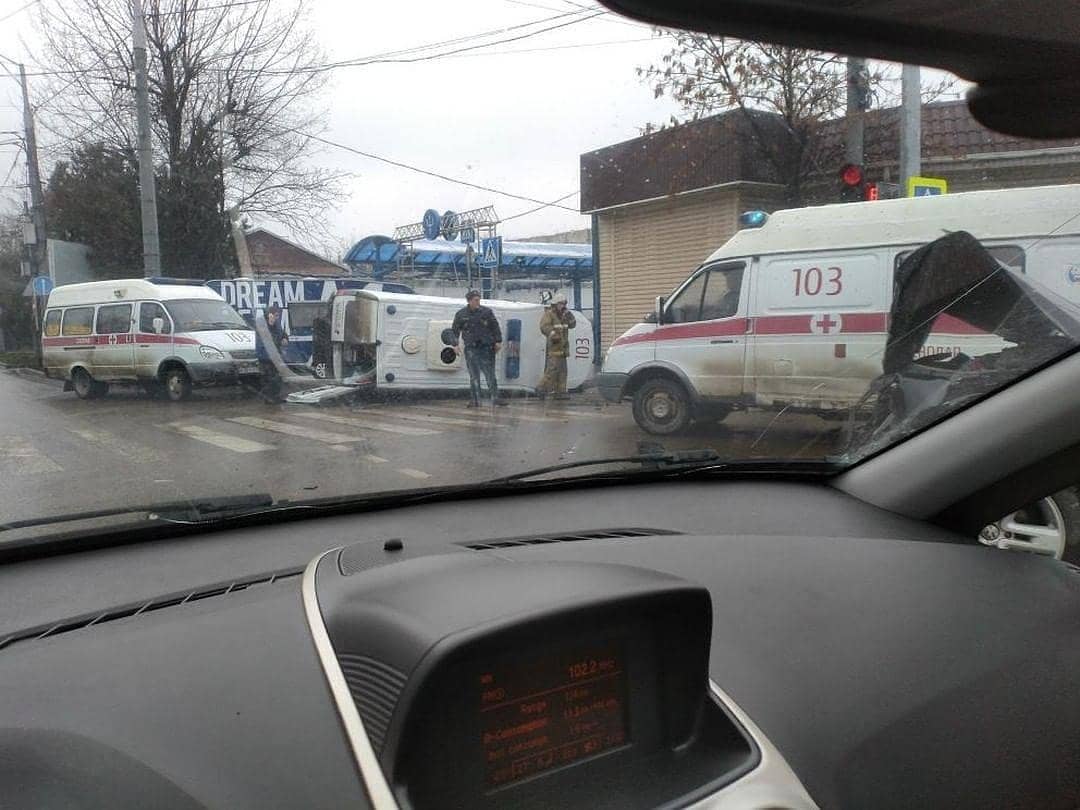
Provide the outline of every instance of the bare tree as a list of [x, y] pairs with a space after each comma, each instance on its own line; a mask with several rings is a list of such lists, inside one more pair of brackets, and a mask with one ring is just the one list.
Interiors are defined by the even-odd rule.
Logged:
[[[847, 79], [845, 58], [834, 54], [682, 31], [663, 31], [675, 40], [672, 48], [658, 64], [637, 70], [640, 76], [651, 85], [657, 98], [666, 94], [675, 100], [691, 120], [725, 110], [741, 110], [760, 156], [770, 165], [777, 180], [785, 186], [788, 204], [802, 205], [807, 179], [838, 164], [837, 143], [821, 137], [823, 122], [843, 116], [846, 107]], [[868, 92], [873, 96], [890, 80], [890, 72], [880, 64], [870, 69]]]
[[[150, 90], [156, 156], [161, 156], [161, 207], [182, 218], [209, 207], [223, 228], [227, 209], [236, 204], [244, 214], [271, 219], [301, 233], [320, 233], [326, 207], [341, 198], [340, 176], [312, 166], [310, 160], [316, 146], [309, 136], [323, 132], [319, 111], [311, 105], [327, 76], [316, 68], [323, 56], [305, 22], [304, 0], [283, 11], [266, 0], [148, 0], [146, 14]], [[135, 138], [130, 0], [78, 0], [57, 4], [42, 4], [39, 23], [47, 57], [59, 74], [51, 91], [61, 103], [46, 105], [43, 123], [65, 144], [100, 142], [126, 152], [134, 148]], [[189, 237], [179, 225], [173, 237], [178, 243]]]

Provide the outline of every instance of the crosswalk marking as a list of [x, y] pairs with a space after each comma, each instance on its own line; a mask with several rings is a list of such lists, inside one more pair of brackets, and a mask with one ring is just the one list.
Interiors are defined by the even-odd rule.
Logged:
[[217, 432], [201, 426], [174, 422], [166, 425], [170, 430], [180, 433], [198, 441], [235, 452], [245, 453], [260, 452], [274, 450], [274, 446], [265, 444], [229, 434]]
[[68, 431], [89, 442], [129, 458], [137, 463], [157, 463], [163, 460], [162, 454], [147, 447], [124, 440], [112, 433], [91, 428], [67, 428]]
[[365, 429], [414, 436], [422, 436], [437, 435], [441, 431], [405, 425], [397, 425], [386, 422], [375, 421], [361, 417], [309, 412], [296, 412], [291, 415]]
[[408, 468], [398, 468], [398, 472], [410, 477], [421, 480], [431, 478], [429, 474], [419, 470]]
[[548, 423], [564, 423], [569, 420], [571, 416], [540, 416], [522, 413], [517, 409], [510, 408], [494, 410], [486, 405], [471, 412], [462, 412], [449, 406], [437, 405], [425, 405], [424, 408], [438, 414], [451, 414], [457, 417], [468, 419], [478, 423], [498, 418], [508, 418], [527, 422]]
[[282, 434], [318, 441], [330, 444], [335, 444], [366, 441], [363, 437], [320, 430], [301, 425], [275, 421], [257, 417], [230, 417], [228, 421]]
[[[395, 418], [443, 425], [473, 427], [482, 423], [474, 419], [436, 415], [421, 414], [410, 411], [401, 410], [392, 412]], [[508, 427], [508, 425], [488, 421], [487, 424], [500, 428]], [[380, 415], [392, 413], [388, 411], [378, 414]]]
[[[388, 460], [373, 454], [357, 454], [360, 459], [374, 464], [387, 463]], [[331, 449], [335, 451], [344, 452], [353, 452], [353, 448], [342, 445], [332, 445]]]
[[59, 472], [63, 470], [61, 466], [38, 450], [24, 438], [19, 436], [0, 436], [0, 463], [13, 462], [17, 467], [17, 471], [21, 474], [29, 474]]

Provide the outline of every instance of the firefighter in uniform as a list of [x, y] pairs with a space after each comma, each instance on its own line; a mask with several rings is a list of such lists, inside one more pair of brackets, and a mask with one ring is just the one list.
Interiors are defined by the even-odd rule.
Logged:
[[567, 398], [567, 360], [569, 352], [569, 330], [574, 328], [576, 324], [574, 316], [567, 308], [567, 301], [565, 297], [559, 297], [544, 313], [540, 322], [540, 330], [546, 338], [546, 360], [544, 373], [537, 390], [542, 398], [551, 392], [557, 400]]
[[458, 311], [451, 326], [455, 338], [464, 345], [465, 358], [470, 378], [471, 399], [468, 407], [476, 407], [480, 404], [481, 388], [481, 372], [486, 379], [493, 405], [506, 406], [505, 402], [499, 400], [495, 366], [495, 357], [501, 347], [502, 335], [496, 316], [491, 309], [480, 304], [481, 297], [479, 291], [471, 290], [466, 295], [467, 305]]

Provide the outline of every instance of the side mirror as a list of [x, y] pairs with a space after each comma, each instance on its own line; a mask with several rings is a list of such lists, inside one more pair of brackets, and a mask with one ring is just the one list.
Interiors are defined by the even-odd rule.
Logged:
[[657, 323], [657, 314], [655, 311], [651, 311], [644, 314], [642, 319], [644, 323], [651, 324]]
[[165, 327], [165, 323], [162, 317], [159, 316], [152, 319], [152, 325], [153, 331], [157, 334], [162, 334]]
[[655, 323], [660, 324], [664, 323], [663, 317], [664, 311], [664, 307], [666, 303], [666, 296], [657, 296], [655, 300]]

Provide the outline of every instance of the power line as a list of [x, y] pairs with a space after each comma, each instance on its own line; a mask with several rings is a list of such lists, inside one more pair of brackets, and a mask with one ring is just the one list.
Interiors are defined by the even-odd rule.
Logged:
[[270, 0], [235, 0], [235, 2], [205, 6], [193, 6], [189, 8], [170, 11], [145, 12], [144, 17], [159, 17], [172, 16], [184, 14], [192, 14], [203, 11], [223, 9], [230, 9], [241, 6], [265, 4]]
[[[552, 207], [573, 196], [580, 193], [578, 189], [555, 200], [528, 210], [511, 215], [502, 219], [501, 222], [504, 222], [531, 214], [547, 208]], [[565, 206], [557, 206], [563, 208], [568, 208]], [[578, 209], [570, 209], [575, 211]]]
[[[265, 75], [324, 72], [338, 68], [364, 66], [376, 64], [404, 64], [435, 60], [451, 55], [521, 40], [563, 28], [601, 16], [605, 12], [598, 12], [585, 16], [579, 16], [584, 12], [569, 12], [558, 17], [572, 16], [575, 18], [554, 25], [499, 40], [471, 45], [440, 53], [415, 56], [404, 56], [406, 54], [451, 44], [453, 40], [440, 43], [435, 43], [403, 51], [346, 60], [279, 71], [261, 71]], [[544, 21], [531, 22], [502, 29], [503, 32], [518, 28], [534, 26]], [[499, 32], [487, 32], [483, 34], [464, 38], [457, 41], [467, 41], [471, 39], [487, 37]]]
[[[494, 46], [541, 34], [578, 21], [582, 21], [606, 14], [602, 11], [595, 12], [586, 17], [582, 17], [589, 9], [562, 12], [553, 16], [476, 33], [447, 40], [438, 41], [403, 49], [388, 51], [355, 58], [285, 70], [267, 70], [258, 72], [264, 75], [286, 75], [296, 73], [315, 73], [324, 72], [341, 67], [360, 66], [368, 64], [416, 62], [440, 58], [445, 55], [458, 53], [465, 49], [413, 58], [392, 58], [486, 38], [525, 28], [529, 28], [559, 19], [574, 18], [566, 23], [527, 33], [519, 36], [473, 46], [472, 49]], [[28, 77], [92, 75], [93, 68], [73, 68], [69, 69], [43, 69], [25, 73]], [[16, 66], [21, 63], [0, 53], [0, 58]], [[265, 0], [239, 0], [243, 2], [265, 2]], [[212, 71], [221, 69], [207, 69]]]
[[508, 50], [488, 53], [478, 53], [450, 55], [445, 58], [470, 58], [521, 54], [594, 47], [657, 41], [671, 37], [667, 36], [651, 37], [593, 42]]
[[371, 153], [312, 134], [306, 133], [299, 130], [290, 130], [315, 141], [364, 157], [397, 167], [452, 183], [523, 201], [539, 204], [544, 207], [557, 207], [578, 213], [578, 209], [557, 203], [550, 203], [534, 198], [479, 184], [453, 177]]

